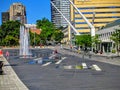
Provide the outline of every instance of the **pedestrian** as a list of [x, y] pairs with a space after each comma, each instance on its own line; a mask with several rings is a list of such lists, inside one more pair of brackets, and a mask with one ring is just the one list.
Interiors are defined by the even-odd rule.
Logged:
[[72, 50], [72, 45], [70, 45], [70, 49]]
[[56, 48], [54, 52], [56, 55], [58, 53]]
[[9, 59], [9, 53], [10, 52], [6, 51], [6, 58]]
[[63, 47], [61, 43], [61, 45], [61, 50]]

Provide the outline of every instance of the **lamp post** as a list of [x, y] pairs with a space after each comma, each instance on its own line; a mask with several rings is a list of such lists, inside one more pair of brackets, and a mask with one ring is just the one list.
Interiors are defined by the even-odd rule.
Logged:
[[33, 25], [34, 35], [34, 48], [35, 46], [35, 27], [37, 26]]
[[[92, 24], [90, 21], [89, 23], [89, 21], [82, 13], [73, 2], [74, 1], [68, 0], [65, 0], [70, 2], [70, 3], [74, 8], [80, 15], [90, 28], [91, 38], [95, 36], [95, 28]], [[93, 47], [91, 47], [92, 49], [93, 52]], [[92, 45], [94, 44], [93, 42]], [[95, 16], [95, 13], [94, 14]]]
[[35, 30], [34, 32], [34, 48], [35, 46]]

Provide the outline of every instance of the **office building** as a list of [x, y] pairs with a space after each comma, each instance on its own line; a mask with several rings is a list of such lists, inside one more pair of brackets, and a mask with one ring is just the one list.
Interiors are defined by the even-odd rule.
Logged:
[[[73, 0], [73, 2], [82, 13], [89, 21], [89, 22], [93, 24], [96, 30], [97, 30], [101, 27], [103, 27], [107, 24], [111, 22], [120, 18], [120, 0]], [[86, 22], [85, 22], [79, 14], [73, 7], [71, 4], [70, 8], [71, 8], [70, 12], [71, 20], [73, 23], [75, 27], [78, 31], [79, 32], [82, 34], [83, 33], [89, 33], [90, 31], [90, 29]]]
[[97, 49], [104, 52], [110, 52], [114, 49], [116, 49], [117, 45], [115, 43], [111, 38], [112, 34], [115, 32], [117, 32], [115, 31], [120, 29], [120, 19], [119, 19], [117, 20], [116, 20], [106, 25], [101, 29], [97, 31], [96, 32], [97, 35], [99, 35], [99, 40], [101, 40], [100, 44], [97, 45]]
[[[51, 20], [53, 24], [57, 27], [62, 27], [60, 26], [65, 27], [68, 25], [68, 24], [59, 12], [51, 5], [51, 19], [53, 20]], [[51, 0], [51, 3], [52, 1], [55, 5], [62, 13], [69, 21], [70, 19], [70, 5], [68, 1], [64, 0]]]

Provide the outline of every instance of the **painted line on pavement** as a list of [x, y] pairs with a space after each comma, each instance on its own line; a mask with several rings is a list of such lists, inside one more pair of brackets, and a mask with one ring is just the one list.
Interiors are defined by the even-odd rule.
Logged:
[[59, 60], [59, 61], [54, 64], [59, 64], [64, 60]]
[[37, 58], [33, 60], [39, 60], [43, 58]]
[[67, 57], [63, 57], [62, 59], [55, 63], [55, 64], [59, 64]]
[[82, 67], [85, 69], [87, 69], [88, 68], [86, 64], [87, 63], [82, 63]]
[[103, 71], [95, 64], [91, 66], [93, 67], [96, 71]]
[[42, 65], [43, 66], [47, 66], [52, 63], [50, 62], [48, 62]]

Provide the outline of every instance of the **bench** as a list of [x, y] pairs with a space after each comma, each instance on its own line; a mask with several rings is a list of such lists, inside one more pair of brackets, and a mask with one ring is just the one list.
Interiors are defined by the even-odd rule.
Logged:
[[4, 64], [3, 65], [3, 61], [0, 61], [0, 74], [3, 74], [3, 69], [2, 68]]

